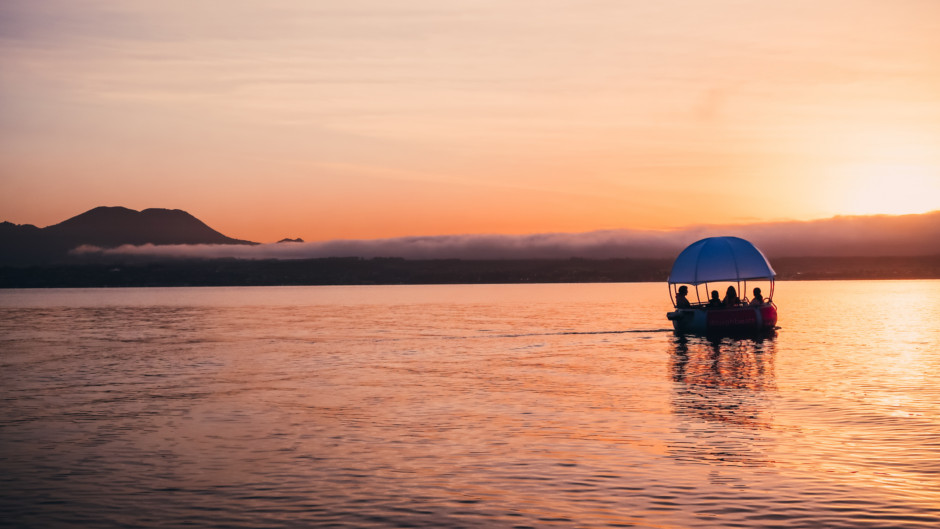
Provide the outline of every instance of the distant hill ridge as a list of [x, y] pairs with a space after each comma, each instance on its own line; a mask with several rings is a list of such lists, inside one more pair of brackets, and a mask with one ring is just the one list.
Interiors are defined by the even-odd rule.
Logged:
[[[622, 258], [645, 259], [672, 259], [688, 244], [706, 236], [733, 234], [752, 241], [773, 261], [778, 258], [821, 257], [931, 256], [940, 260], [940, 210], [922, 214], [847, 216], [807, 221], [780, 221], [741, 225], [701, 225], [667, 231], [605, 230], [582, 233], [549, 233], [522, 235], [450, 235], [404, 237], [370, 240], [339, 240], [305, 243], [300, 239], [283, 239], [280, 244], [258, 244], [225, 236], [185, 211], [155, 208], [138, 211], [122, 207], [98, 207], [57, 224], [44, 228], [0, 222], [0, 266], [63, 265], [99, 262], [141, 262], [157, 259], [302, 259], [344, 257], [391, 257], [422, 260], [445, 259], [485, 260], [490, 259], [561, 259], [576, 258], [599, 259]], [[85, 245], [87, 251], [72, 251]]]
[[142, 211], [138, 211], [123, 207], [98, 207], [45, 229], [48, 233], [76, 240], [80, 240], [82, 244], [88, 244], [102, 247], [115, 247], [127, 244], [139, 245], [144, 244], [164, 245], [175, 244], [255, 244], [250, 242], [228, 237], [213, 229], [192, 215], [182, 210], [176, 209], [149, 208]]
[[69, 261], [69, 251], [83, 245], [112, 248], [124, 245], [229, 244], [243, 245], [256, 243], [228, 237], [213, 229], [189, 213], [176, 209], [151, 208], [139, 211], [123, 207], [106, 207], [102, 205], [57, 224], [42, 229], [31, 225], [18, 225], [7, 222], [0, 223], [0, 264], [13, 265], [40, 264]]

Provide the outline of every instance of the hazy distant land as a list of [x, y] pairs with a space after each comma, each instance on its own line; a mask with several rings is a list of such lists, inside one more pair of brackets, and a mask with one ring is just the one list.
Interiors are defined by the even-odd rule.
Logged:
[[414, 237], [368, 241], [333, 241], [309, 244], [293, 238], [272, 244], [261, 244], [227, 237], [181, 210], [150, 209], [139, 212], [125, 208], [96, 208], [57, 225], [46, 228], [0, 223], [0, 288], [63, 287], [417, 284], [607, 282], [665, 282], [674, 258], [686, 245], [708, 235], [731, 234], [749, 238], [766, 252], [781, 280], [849, 279], [940, 279], [940, 211], [921, 215], [844, 217], [807, 222], [785, 222], [732, 226], [703, 226], [665, 232], [611, 230], [579, 234], [489, 235]]
[[[95, 264], [18, 267], [0, 267], [0, 288], [69, 287], [198, 286], [345, 285], [398, 284], [559, 283], [564, 282], [665, 282], [672, 264], [672, 259], [648, 259], [488, 260], [484, 261], [452, 260], [409, 260], [394, 258], [324, 258], [308, 260], [182, 260], [129, 264]], [[839, 257], [781, 258], [772, 262], [780, 280], [863, 279], [940, 279], [940, 255], [935, 256], [846, 258]]]

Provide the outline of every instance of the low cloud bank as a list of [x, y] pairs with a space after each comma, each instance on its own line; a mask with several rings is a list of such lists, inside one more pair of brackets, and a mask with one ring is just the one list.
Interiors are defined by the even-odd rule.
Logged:
[[919, 215], [844, 217], [805, 222], [781, 222], [740, 225], [699, 226], [667, 231], [609, 230], [570, 234], [563, 233], [522, 235], [455, 235], [393, 238], [373, 240], [338, 240], [322, 242], [261, 244], [252, 246], [234, 245], [129, 245], [107, 249], [83, 245], [72, 252], [81, 255], [128, 256], [159, 258], [306, 259], [332, 257], [395, 257], [409, 259], [562, 259], [575, 257], [596, 259], [619, 258], [674, 258], [686, 245], [708, 236], [731, 235], [749, 239], [771, 257], [940, 255], [940, 211]]
[[338, 240], [322, 242], [265, 244], [250, 246], [222, 245], [127, 245], [110, 249], [84, 245], [74, 251], [79, 254], [92, 254], [181, 258], [296, 259], [335, 257], [396, 257], [408, 259], [546, 259], [578, 257], [604, 259], [630, 256], [657, 257], [673, 256], [679, 244], [680, 233], [637, 232], [613, 230], [573, 234], [496, 235], [462, 235], [407, 237], [372, 240]]

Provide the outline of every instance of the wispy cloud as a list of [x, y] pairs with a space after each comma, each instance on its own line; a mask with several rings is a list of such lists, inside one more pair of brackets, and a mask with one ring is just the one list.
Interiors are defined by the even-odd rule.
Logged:
[[744, 225], [699, 226], [667, 231], [610, 230], [581, 233], [554, 233], [523, 235], [463, 235], [408, 237], [371, 240], [338, 240], [322, 242], [265, 244], [252, 246], [216, 245], [123, 246], [111, 249], [84, 246], [75, 250], [77, 254], [166, 258], [302, 259], [333, 257], [398, 257], [408, 259], [561, 259], [575, 257], [600, 259], [629, 257], [640, 258], [672, 258], [687, 245], [703, 237], [722, 235], [740, 236], [752, 241], [770, 257], [821, 256], [940, 255], [940, 211], [921, 215], [841, 217], [807, 222], [781, 222]]

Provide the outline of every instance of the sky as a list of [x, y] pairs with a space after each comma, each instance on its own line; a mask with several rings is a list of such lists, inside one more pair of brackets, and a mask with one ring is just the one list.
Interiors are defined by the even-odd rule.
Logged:
[[263, 242], [298, 236], [310, 241], [474, 234], [510, 235], [618, 230], [663, 230], [703, 224], [729, 225], [826, 218], [838, 215], [921, 213], [940, 209], [940, 2], [933, 0], [691, 1], [561, 0], [345, 0], [161, 0], [1, 0], [0, 5], [0, 220], [47, 227], [97, 206], [184, 209], [227, 236]]

